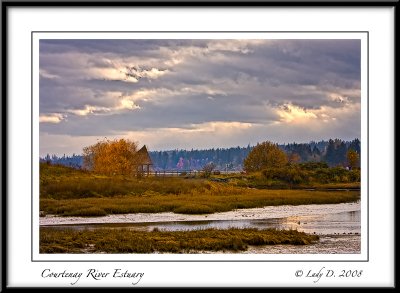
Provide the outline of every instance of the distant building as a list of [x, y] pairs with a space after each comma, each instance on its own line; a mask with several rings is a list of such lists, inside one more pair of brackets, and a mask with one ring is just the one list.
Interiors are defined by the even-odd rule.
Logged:
[[149, 176], [150, 168], [153, 164], [147, 149], [145, 145], [136, 153], [138, 165], [138, 174], [142, 175], [146, 173], [147, 175], [148, 176]]

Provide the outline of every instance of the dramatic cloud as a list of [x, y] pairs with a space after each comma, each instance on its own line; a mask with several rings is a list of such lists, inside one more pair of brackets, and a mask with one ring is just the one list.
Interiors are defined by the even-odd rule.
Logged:
[[360, 137], [361, 119], [360, 40], [145, 40], [54, 40], [40, 40], [40, 154], [81, 153], [83, 147], [103, 137], [113, 138], [123, 137], [132, 139], [148, 146], [150, 150], [160, 149], [225, 147], [252, 144], [266, 140], [278, 142], [302, 142], [331, 138], [351, 139]]

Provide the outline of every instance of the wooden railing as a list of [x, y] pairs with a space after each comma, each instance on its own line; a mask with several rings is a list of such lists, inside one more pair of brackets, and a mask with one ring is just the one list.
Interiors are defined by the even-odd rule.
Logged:
[[148, 174], [151, 176], [188, 176], [199, 175], [204, 172], [200, 171], [194, 170], [162, 170], [160, 171], [152, 171]]
[[[159, 171], [151, 171], [149, 172], [149, 176], [163, 177], [180, 176], [191, 176], [189, 177], [195, 176], [199, 176], [205, 173], [201, 170], [161, 170]], [[224, 171], [215, 170], [210, 173], [216, 175], [223, 174], [228, 174], [239, 173], [239, 171]], [[146, 175], [146, 172], [144, 172], [144, 175]]]

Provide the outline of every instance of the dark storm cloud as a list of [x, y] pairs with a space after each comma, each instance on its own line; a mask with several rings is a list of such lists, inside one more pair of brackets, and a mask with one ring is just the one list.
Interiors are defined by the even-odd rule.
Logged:
[[[40, 131], [52, 135], [87, 136], [102, 136], [131, 131], [143, 131], [162, 128], [178, 128], [187, 129], [213, 122], [239, 122], [268, 127], [268, 131], [278, 136], [279, 130], [300, 129], [284, 123], [301, 123], [303, 119], [311, 119], [322, 127], [328, 118], [336, 122], [328, 126], [331, 136], [340, 137], [341, 130], [359, 135], [360, 131], [360, 75], [360, 40], [142, 40], [40, 40], [40, 110], [41, 120]], [[255, 137], [262, 136], [266, 129], [259, 127], [248, 131]], [[296, 136], [307, 138], [308, 134], [296, 131]], [[324, 129], [317, 128], [314, 134], [322, 136]], [[349, 119], [358, 123], [345, 124]], [[347, 109], [355, 109], [353, 114]], [[282, 109], [289, 109], [286, 114]]]
[[[109, 135], [117, 131], [135, 131], [150, 130], [156, 128], [165, 127], [189, 129], [193, 128], [193, 125], [211, 121], [240, 121], [246, 123], [261, 123], [266, 124], [271, 123], [279, 117], [271, 110], [260, 108], [259, 105], [252, 105], [245, 102], [240, 109], [236, 105], [241, 102], [241, 97], [234, 97], [220, 96], [213, 99], [197, 95], [189, 97], [185, 96], [175, 96], [173, 100], [167, 101], [160, 105], [155, 105], [151, 102], [138, 102], [140, 109], [133, 111], [127, 111], [105, 116], [99, 115], [94, 115], [89, 118], [86, 116], [76, 116], [55, 126], [47, 123], [41, 125], [41, 131], [57, 134], [73, 133], [81, 136], [106, 134], [104, 135]], [[169, 122], [164, 125], [160, 125], [160, 120]], [[229, 120], [225, 119], [229, 116]]]
[[94, 39], [72, 39], [70, 40], [41, 40], [40, 45], [40, 49], [41, 53], [46, 54], [51, 53], [55, 54], [75, 52], [89, 54], [97, 53], [124, 56], [135, 54], [142, 56], [148, 54], [153, 51], [165, 46], [168, 47], [180, 46], [176, 42], [165, 40], [126, 40], [116, 39], [112, 40]]

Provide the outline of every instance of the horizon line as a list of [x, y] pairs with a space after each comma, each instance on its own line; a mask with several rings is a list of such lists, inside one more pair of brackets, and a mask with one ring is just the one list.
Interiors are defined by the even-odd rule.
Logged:
[[[182, 148], [168, 149], [158, 149], [150, 150], [147, 143], [142, 145], [148, 147], [148, 152], [161, 152], [182, 151], [203, 151], [215, 149], [225, 149], [238, 148], [236, 147], [242, 148], [253, 147], [262, 142], [258, 142], [254, 146], [249, 143], [245, 146], [239, 146], [241, 145], [226, 147], [217, 147], [207, 148], [197, 149], [193, 148], [187, 149]], [[279, 145], [298, 144], [306, 144], [322, 142], [327, 142], [330, 140], [340, 140], [344, 142], [350, 142], [357, 139], [361, 142], [361, 138], [357, 137], [354, 138], [350, 140], [348, 140], [337, 138], [332, 138], [317, 140], [311, 140], [307, 142], [295, 142], [297, 141], [281, 143], [271, 142], [276, 144]], [[51, 154], [47, 153], [47, 154], [43, 156], [44, 157], [48, 155], [52, 156], [54, 155], [58, 157], [67, 156], [67, 157], [72, 156], [80, 156], [84, 155], [82, 153], [78, 154], [74, 153], [70, 154], [63, 153], [62, 155], [60, 154], [54, 154], [56, 153]], [[42, 156], [39, 155], [39, 158], [42, 158]], [[264, 142], [269, 140], [267, 140], [263, 141]]]

